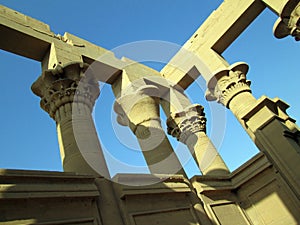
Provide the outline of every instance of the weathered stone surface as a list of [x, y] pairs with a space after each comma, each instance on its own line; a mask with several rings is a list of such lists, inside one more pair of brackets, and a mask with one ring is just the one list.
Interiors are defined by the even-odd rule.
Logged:
[[[128, 59], [117, 60], [112, 53], [71, 34], [55, 35], [46, 24], [4, 7], [0, 5], [0, 48], [41, 62], [43, 74], [32, 86], [34, 93], [41, 97], [41, 106], [56, 122], [59, 141], [64, 170], [74, 173], [0, 170], [0, 224], [99, 224], [103, 225], [158, 224], [300, 224], [300, 155], [300, 130], [286, 112], [288, 105], [279, 99], [270, 99], [264, 96], [257, 100], [251, 94], [250, 83], [246, 78], [248, 67], [244, 62], [231, 65], [220, 55], [267, 6], [280, 17], [275, 28], [275, 36], [280, 38], [290, 34], [299, 40], [299, 0], [229, 0], [224, 2], [206, 21], [160, 73]], [[93, 106], [99, 94], [97, 80], [111, 84], [117, 98], [116, 105], [120, 123], [130, 127], [141, 143], [141, 148], [147, 150], [157, 143], [157, 138], [147, 140], [152, 130], [158, 133], [162, 140], [154, 152], [148, 151], [144, 154], [152, 173], [168, 173], [164, 175], [119, 174], [114, 179], [114, 184], [106, 178], [110, 178], [91, 116]], [[203, 109], [200, 105], [192, 105], [178, 86], [186, 89], [200, 73], [208, 82], [207, 99], [217, 101], [230, 109], [261, 151], [261, 152], [235, 171], [230, 173], [205, 133], [205, 119]], [[169, 133], [185, 143], [195, 154], [195, 158], [204, 175], [188, 179], [181, 175], [169, 174], [171, 167], [182, 168], [176, 156], [163, 168], [150, 167], [174, 153], [160, 125], [159, 103], [169, 118]], [[91, 77], [84, 77], [88, 67], [98, 72]], [[212, 153], [211, 162], [203, 156], [205, 151]], [[161, 83], [155, 81], [162, 75], [168, 80]], [[33, 47], [26, 48], [24, 43]], [[130, 100], [133, 95], [134, 105]], [[20, 38], [24, 42], [17, 42]]]
[[[183, 168], [172, 148], [172, 147], [161, 125], [160, 113], [159, 106], [161, 94], [160, 87], [154, 82], [151, 84], [147, 84], [146, 78], [150, 79], [154, 77], [160, 77], [160, 74], [156, 71], [140, 64], [130, 64], [124, 68], [122, 74], [114, 84], [112, 88], [117, 99], [115, 100], [114, 109], [118, 116], [117, 121], [124, 126], [128, 126], [135, 135], [141, 148], [149, 169], [154, 174], [181, 174], [185, 175]], [[125, 59], [126, 61], [130, 62], [129, 60]]]
[[[170, 60], [169, 64], [164, 67], [161, 72], [166, 78], [171, 80], [175, 83], [180, 84], [182, 88], [186, 89], [200, 74], [208, 82], [217, 70], [218, 71], [225, 69], [229, 66], [228, 63], [221, 55], [226, 48], [238, 37], [265, 8], [263, 1], [245, 0], [239, 0], [237, 1], [225, 1], [215, 10], [182, 47], [182, 49]], [[191, 81], [191, 70], [196, 70], [195, 75]], [[181, 66], [183, 62], [185, 65]], [[281, 2], [280, 0], [275, 2]]]
[[280, 18], [276, 21], [274, 25], [273, 32], [276, 38], [283, 38], [289, 35], [293, 36], [297, 42], [298, 41], [300, 40], [300, 28], [299, 24], [300, 18], [300, 5], [299, 0], [290, 0], [292, 1], [287, 1], [284, 6], [280, 9], [279, 14]]
[[177, 138], [177, 140], [182, 142], [187, 145], [195, 160], [199, 168], [203, 175], [227, 175], [229, 171], [225, 163], [212, 143], [206, 134], [206, 120], [205, 116], [204, 109], [200, 104], [194, 104], [189, 106], [182, 111], [176, 112], [172, 112], [169, 117], [167, 121], [168, 129], [168, 133]]
[[216, 100], [230, 109], [244, 128], [258, 148], [267, 155], [269, 159], [282, 175], [287, 183], [291, 186], [296, 196], [300, 199], [300, 179], [298, 171], [298, 167], [300, 159], [299, 153], [300, 149], [298, 142], [298, 137], [299, 129], [292, 118], [290, 118], [286, 112], [288, 105], [279, 99], [271, 100], [263, 96], [257, 101], [253, 96], [250, 87], [250, 81], [246, 81], [246, 75], [248, 68], [246, 64], [241, 63], [230, 66], [227, 71], [226, 69], [216, 73], [214, 77], [208, 82], [207, 100]]
[[72, 173], [49, 172], [35, 171], [7, 170], [0, 170], [0, 224], [86, 224], [101, 224], [101, 220], [98, 207], [96, 201], [100, 198], [100, 194], [94, 182], [94, 177], [83, 175], [82, 176]]
[[80, 62], [73, 62], [63, 67], [59, 66], [54, 69], [44, 71], [42, 74], [32, 86], [33, 92], [41, 98], [41, 107], [56, 121], [58, 137], [63, 165], [65, 171], [91, 174], [95, 174], [109, 178], [109, 174], [99, 142], [94, 124], [91, 114], [94, 106], [95, 101], [98, 97], [100, 92], [98, 83], [93, 73], [87, 73], [87, 69], [88, 65]]

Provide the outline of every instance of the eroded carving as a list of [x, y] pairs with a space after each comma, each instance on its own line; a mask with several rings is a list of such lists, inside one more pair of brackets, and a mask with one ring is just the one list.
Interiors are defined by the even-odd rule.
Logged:
[[198, 132], [206, 132], [206, 120], [203, 106], [202, 106], [198, 104], [195, 104], [188, 107], [182, 111], [181, 112], [177, 112], [173, 114], [168, 118], [167, 122], [168, 130], [167, 128], [168, 133], [182, 142], [185, 143], [189, 136]]
[[248, 70], [248, 65], [244, 63], [238, 63], [233, 65], [229, 68], [221, 71], [215, 74], [213, 78], [208, 82], [208, 89], [206, 93], [206, 99], [209, 101], [213, 101], [215, 100], [228, 108], [229, 106], [229, 102], [238, 94], [242, 92], [251, 92], [250, 86], [252, 82], [246, 79], [246, 74]]
[[88, 64], [78, 63], [73, 62], [63, 67], [59, 66], [59, 65], [54, 69], [44, 71], [42, 74], [32, 86], [32, 91], [41, 98], [40, 105], [54, 120], [56, 111], [62, 106], [68, 103], [82, 103], [88, 106], [88, 108], [92, 111], [95, 101], [98, 97], [100, 93], [99, 86], [98, 82], [94, 78], [90, 72], [87, 76], [85, 73], [88, 67]]
[[283, 38], [289, 35], [290, 35], [295, 38], [296, 42], [300, 40], [300, 3], [297, 4], [291, 12], [288, 12], [291, 7], [290, 5], [295, 1], [291, 1], [289, 2], [288, 2], [285, 8], [284, 8], [280, 18], [275, 22], [273, 30], [275, 37], [279, 38]]

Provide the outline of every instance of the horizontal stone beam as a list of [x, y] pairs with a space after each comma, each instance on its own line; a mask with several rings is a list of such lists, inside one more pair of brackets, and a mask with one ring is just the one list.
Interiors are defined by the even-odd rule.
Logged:
[[[164, 77], [180, 85], [185, 89], [201, 74], [205, 80], [209, 80], [214, 71], [228, 67], [228, 63], [220, 56], [224, 51], [249, 25], [266, 7], [262, 1], [252, 0], [227, 0], [222, 3], [217, 10], [212, 13], [208, 18], [191, 37], [183, 46], [170, 62], [161, 71]], [[185, 69], [183, 69], [179, 66], [182, 62], [186, 63]], [[187, 54], [193, 56], [187, 58]]]
[[89, 64], [93, 64], [93, 69], [98, 71], [98, 79], [100, 81], [112, 84], [128, 63], [115, 57], [113, 52], [96, 45], [69, 33], [65, 33], [63, 36], [54, 34], [50, 29], [49, 25], [6, 7], [0, 5], [0, 32], [1, 36], [0, 41], [0, 49], [28, 58], [38, 61], [42, 63], [42, 70], [54, 69], [58, 66], [63, 66], [72, 62], [84, 62]]
[[54, 33], [51, 32], [49, 26], [39, 21], [29, 17], [10, 9], [0, 5], [0, 31], [1, 35], [0, 42], [0, 48], [7, 51], [29, 58], [39, 61], [42, 61], [43, 57], [48, 49], [52, 41], [55, 37]]

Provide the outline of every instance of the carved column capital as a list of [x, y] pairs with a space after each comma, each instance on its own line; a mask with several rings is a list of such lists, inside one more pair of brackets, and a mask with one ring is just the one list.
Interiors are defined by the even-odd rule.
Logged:
[[139, 86], [138, 88], [131, 87], [133, 88], [128, 88], [126, 92], [121, 96], [117, 98], [114, 104], [114, 110], [117, 114], [117, 121], [120, 125], [125, 126], [129, 126], [134, 133], [140, 137], [148, 136], [149, 130], [144, 128], [142, 133], [138, 132], [140, 134], [137, 134], [137, 128], [141, 125], [147, 122], [151, 122], [152, 126], [160, 127], [159, 108], [159, 90], [157, 86], [151, 85], [145, 85], [147, 84]]
[[167, 120], [167, 124], [168, 128], [167, 127], [168, 134], [172, 135], [172, 136], [178, 138], [176, 139], [182, 142], [185, 143], [189, 136], [198, 132], [202, 132], [206, 133], [206, 120], [203, 106], [202, 106], [198, 104], [193, 104], [182, 111], [174, 113], [173, 112]]
[[252, 82], [246, 79], [246, 75], [249, 67], [246, 63], [235, 63], [228, 68], [217, 72], [210, 80], [208, 83], [208, 89], [206, 92], [206, 98], [208, 101], [212, 101], [216, 100], [228, 108], [230, 101], [237, 95], [242, 92], [251, 92], [250, 86]]
[[[89, 72], [88, 75], [85, 73], [89, 65], [84, 63], [78, 62], [73, 62], [64, 66], [65, 67], [58, 66], [54, 69], [47, 70], [43, 72], [39, 78], [34, 82], [31, 88], [34, 93], [41, 98], [40, 104], [42, 109], [49, 113], [50, 117], [56, 120], [55, 116], [56, 112], [60, 107], [69, 103], [82, 103], [88, 106], [91, 112], [92, 111], [95, 101], [98, 97], [100, 93], [99, 85], [97, 81], [93, 76], [92, 72]], [[72, 110], [72, 107], [69, 108]]]
[[298, 41], [300, 40], [300, 2], [295, 0], [291, 0], [287, 2], [287, 3], [280, 14], [280, 18], [278, 18], [274, 25], [273, 30], [274, 36], [277, 38], [283, 38], [289, 35], [293, 36], [297, 42]]

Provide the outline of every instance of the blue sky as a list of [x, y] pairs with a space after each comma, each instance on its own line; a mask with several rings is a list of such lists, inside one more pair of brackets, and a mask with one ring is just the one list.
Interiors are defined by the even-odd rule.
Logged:
[[[126, 0], [122, 1], [92, 0], [83, 2], [77, 1], [0, 0], [1, 4], [49, 24], [53, 32], [62, 34], [68, 32], [78, 36], [107, 49], [112, 50], [126, 44], [138, 41], [151, 40], [163, 41], [181, 45], [185, 42], [209, 15], [222, 1], [218, 0], [204, 1], [159, 0], [149, 1]], [[40, 63], [2, 51], [0, 51], [1, 72], [2, 80], [2, 93], [0, 97], [1, 108], [0, 112], [1, 124], [0, 133], [1, 147], [0, 168], [9, 168], [62, 171], [54, 121], [39, 106], [39, 99], [30, 90], [31, 85], [41, 73]], [[300, 105], [299, 100], [299, 84], [300, 79], [297, 69], [299, 62], [298, 54], [300, 45], [290, 37], [279, 40], [272, 35], [272, 28], [277, 16], [267, 8], [242, 35], [224, 52], [223, 57], [230, 63], [241, 61], [248, 63], [250, 67], [248, 77], [252, 82], [252, 88], [253, 94], [256, 98], [265, 95], [271, 98], [278, 97], [287, 102], [291, 107], [288, 112], [292, 118], [299, 120]], [[114, 99], [109, 86], [104, 84], [102, 93], [96, 105], [94, 114], [97, 128], [103, 146], [107, 151], [106, 155], [128, 164], [131, 168], [124, 170], [111, 164], [110, 168], [112, 175], [117, 172], [145, 172], [143, 157], [136, 149], [134, 138], [129, 136], [131, 149], [126, 148], [122, 136], [125, 128], [116, 127], [114, 120], [115, 116], [112, 109]], [[255, 146], [229, 110], [225, 110], [226, 118], [224, 118], [226, 125], [225, 135], [213, 139], [217, 146], [223, 158], [231, 170], [235, 169], [258, 152]], [[208, 135], [212, 135], [215, 131], [211, 129], [210, 107], [204, 97], [203, 83], [200, 78], [198, 83], [194, 83], [187, 91], [193, 102], [204, 105], [208, 120]], [[191, 161], [186, 167], [189, 177], [198, 172]], [[162, 67], [162, 63], [147, 63], [159, 71]], [[171, 138], [172, 143], [176, 149], [177, 143]], [[212, 129], [219, 129], [216, 125]]]

